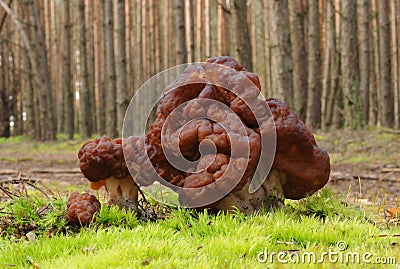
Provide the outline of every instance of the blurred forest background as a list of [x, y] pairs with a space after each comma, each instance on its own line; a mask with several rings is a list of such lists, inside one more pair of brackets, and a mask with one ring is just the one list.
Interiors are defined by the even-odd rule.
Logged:
[[64, 133], [71, 139], [75, 133], [85, 137], [103, 134], [113, 137], [120, 135], [125, 110], [136, 88], [157, 73], [179, 63], [203, 61], [210, 56], [231, 55], [260, 77], [264, 95], [284, 99], [311, 129], [351, 128], [358, 129], [373, 126], [400, 128], [400, 0], [173, 0], [70, 0], [0, 0], [0, 137], [28, 135], [40, 140], [55, 140], [57, 133]]

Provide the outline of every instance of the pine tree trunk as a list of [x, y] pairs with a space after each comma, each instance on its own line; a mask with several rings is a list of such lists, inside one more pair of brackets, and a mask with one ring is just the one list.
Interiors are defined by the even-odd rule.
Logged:
[[72, 27], [70, 19], [70, 2], [66, 0], [63, 4], [63, 12], [65, 17], [64, 26], [64, 33], [63, 56], [63, 72], [62, 77], [63, 85], [63, 89], [66, 98], [65, 103], [66, 132], [68, 139], [72, 139], [75, 131], [74, 124], [74, 113], [75, 115], [74, 102], [75, 98], [74, 89], [72, 85], [71, 64], [71, 27]]
[[134, 82], [135, 82], [134, 86], [135, 90], [137, 90], [141, 84], [143, 80], [142, 57], [141, 59], [143, 45], [142, 44], [142, 16], [141, 14], [142, 10], [141, 6], [142, 4], [140, 0], [139, 0], [135, 2], [136, 7], [135, 12], [135, 16], [136, 20], [135, 25], [135, 37], [134, 42], [135, 46], [134, 59], [134, 78], [135, 76]]
[[105, 28], [105, 56], [106, 78], [105, 96], [106, 98], [106, 129], [107, 135], [114, 138], [118, 136], [117, 123], [116, 98], [116, 84], [115, 61], [114, 48], [113, 25], [113, 0], [105, 0]]
[[380, 121], [382, 126], [387, 127], [394, 127], [394, 111], [393, 92], [391, 86], [391, 67], [390, 44], [390, 39], [389, 16], [389, 0], [377, 0], [378, 6], [379, 37], [379, 48], [380, 70], [380, 94], [381, 109], [380, 107], [381, 114]]
[[342, 43], [341, 50], [342, 56], [341, 61], [342, 83], [344, 102], [344, 112], [345, 126], [353, 129], [362, 128], [364, 123], [363, 116], [363, 106], [361, 98], [359, 74], [358, 49], [357, 34], [357, 22], [356, 1], [341, 1], [343, 19], [341, 23]]
[[48, 12], [49, 12], [48, 18], [49, 24], [49, 37], [48, 39], [50, 43], [48, 47], [48, 54], [50, 58], [49, 64], [51, 77], [51, 88], [53, 92], [53, 101], [54, 111], [53, 109], [56, 134], [58, 129], [57, 124], [59, 110], [57, 108], [63, 100], [61, 99], [62, 95], [62, 91], [58, 91], [61, 87], [60, 81], [61, 81], [58, 67], [60, 62], [58, 47], [59, 41], [58, 41], [56, 28], [58, 23], [56, 17], [56, 1], [49, 1], [49, 8]]
[[90, 108], [91, 120], [91, 125], [92, 133], [96, 133], [97, 127], [96, 103], [95, 78], [95, 73], [94, 75], [95, 70], [94, 49], [94, 29], [93, 25], [94, 19], [94, 6], [98, 1], [85, 0], [85, 6], [87, 7], [85, 10], [86, 32], [87, 65], [88, 78], [89, 100], [91, 104]]
[[188, 59], [191, 63], [192, 62], [196, 61], [195, 54], [195, 23], [196, 9], [195, 11], [196, 1], [186, 0], [185, 5], [186, 6], [187, 6], [186, 10], [189, 17], [186, 21], [189, 21], [189, 25], [186, 25], [189, 30], [189, 36], [187, 39], [189, 42], [189, 44], [185, 44], [189, 47], [188, 54]]
[[263, 20], [264, 20], [265, 30], [264, 29], [265, 35], [265, 56], [266, 54], [265, 63], [265, 74], [264, 83], [265, 87], [263, 92], [265, 96], [272, 96], [272, 89], [273, 91], [272, 82], [271, 61], [271, 29], [270, 31], [271, 22], [269, 14], [270, 14], [270, 7], [269, 0], [264, 0], [263, 3], [264, 1], [265, 14]]
[[[28, 37], [30, 40], [31, 32], [31, 28], [27, 26], [26, 31], [26, 41], [22, 43], [24, 44], [23, 55], [24, 61], [23, 65], [25, 70], [30, 71], [25, 73], [26, 87], [27, 91], [25, 100], [27, 128], [25, 128], [25, 134], [33, 137], [38, 140], [42, 139], [39, 136], [40, 132], [38, 128], [36, 128], [38, 122], [39, 122], [35, 107], [36, 90], [35, 83], [35, 74], [37, 74], [36, 69], [32, 64], [34, 61], [33, 53], [29, 46]], [[22, 14], [21, 22], [26, 24], [29, 23], [29, 8], [25, 4], [21, 2], [19, 8]], [[21, 41], [25, 40], [22, 33], [21, 35]]]
[[333, 120], [333, 117], [335, 102], [338, 90], [338, 74], [340, 66], [339, 61], [340, 56], [337, 51], [336, 40], [336, 33], [335, 10], [335, 4], [333, 0], [328, 0], [327, 7], [327, 16], [329, 17], [327, 27], [327, 49], [329, 52], [329, 66], [328, 68], [329, 74], [326, 75], [327, 84], [326, 95], [327, 100], [325, 101], [324, 128], [327, 129], [331, 128]]
[[175, 14], [175, 20], [176, 42], [176, 50], [177, 56], [176, 60], [177, 60], [176, 64], [183, 64], [187, 62], [186, 40], [185, 31], [185, 19], [184, 4], [184, 0], [175, 0], [174, 12]]
[[399, 64], [400, 64], [397, 60], [399, 51], [400, 44], [397, 41], [396, 33], [397, 33], [396, 21], [399, 14], [396, 14], [397, 7], [395, 6], [400, 4], [400, 1], [390, 1], [390, 24], [391, 46], [391, 65], [392, 63], [391, 76], [392, 80], [391, 83], [392, 89], [394, 96], [394, 128], [399, 128], [400, 120], [400, 104], [398, 100], [400, 100], [398, 88], [399, 79], [398, 74]]
[[159, 10], [161, 5], [161, 1], [159, 0], [155, 0], [154, 5], [153, 11], [154, 29], [154, 48], [155, 56], [154, 60], [155, 64], [155, 73], [157, 73], [161, 71], [162, 70], [161, 65], [161, 39], [160, 26], [159, 21], [160, 21], [159, 17], [160, 13]]
[[369, 124], [369, 83], [370, 67], [369, 56], [370, 52], [369, 43], [370, 38], [369, 11], [369, 0], [358, 0], [358, 7], [357, 5], [358, 13], [358, 17], [359, 37], [360, 57], [359, 61], [360, 75], [360, 89], [362, 93], [362, 99], [364, 110], [363, 112], [364, 116], [364, 124], [367, 125]]
[[380, 68], [381, 62], [379, 57], [379, 30], [378, 15], [377, 0], [372, 0], [371, 6], [372, 22], [372, 44], [373, 52], [371, 64], [373, 70], [373, 74], [372, 79], [373, 77], [375, 82], [374, 87], [371, 92], [371, 101], [372, 105], [371, 110], [372, 110], [371, 114], [376, 126], [377, 125], [380, 124], [380, 120], [381, 116], [380, 108], [381, 104], [379, 100], [380, 90], [380, 75], [381, 77]]
[[266, 62], [267, 58], [265, 52], [266, 43], [265, 22], [265, 17], [266, 17], [264, 4], [262, 0], [255, 0], [252, 6], [252, 10], [253, 22], [254, 29], [252, 33], [252, 44], [254, 44], [252, 52], [253, 69], [259, 76], [262, 89], [265, 90], [266, 88], [266, 79], [265, 81], [266, 75]]
[[400, 126], [400, 1], [398, 0], [396, 3], [396, 12], [395, 10], [396, 16], [396, 27], [397, 47], [397, 85], [398, 99], [396, 100], [398, 104], [399, 111], [398, 112], [398, 129]]
[[[25, 101], [26, 113], [27, 128], [25, 128], [25, 132], [28, 136], [32, 136], [36, 138], [37, 131], [35, 127], [35, 124], [37, 120], [34, 107], [34, 96], [35, 98], [34, 90], [34, 81], [33, 76], [31, 72], [29, 72], [26, 77], [26, 91], [27, 89]], [[25, 48], [24, 51], [24, 66], [25, 70], [32, 70], [30, 63], [28, 54]]]
[[215, 57], [219, 55], [218, 52], [218, 1], [214, 0], [211, 0], [210, 3], [210, 11], [209, 9], [210, 19], [210, 56]]
[[129, 90], [127, 84], [126, 54], [125, 45], [126, 41], [125, 30], [125, 0], [118, 0], [117, 12], [118, 16], [117, 23], [118, 25], [117, 36], [118, 54], [117, 58], [118, 62], [117, 69], [118, 67], [117, 75], [117, 100], [118, 108], [117, 106], [118, 116], [118, 126], [119, 130], [122, 130], [123, 122], [126, 110], [129, 104]]
[[154, 16], [154, 2], [153, 0], [149, 0], [147, 1], [149, 6], [148, 11], [147, 22], [148, 28], [147, 32], [148, 44], [148, 48], [149, 50], [147, 54], [147, 58], [149, 69], [149, 78], [156, 74], [155, 52], [155, 47]]
[[317, 129], [321, 128], [321, 76], [321, 57], [320, 38], [319, 15], [319, 2], [314, 0], [309, 0], [309, 12], [308, 17], [309, 21], [308, 26], [308, 75], [307, 83], [308, 87], [307, 114], [307, 125], [312, 129]]
[[291, 37], [292, 50], [293, 72], [293, 93], [294, 97], [293, 108], [297, 113], [301, 120], [306, 120], [308, 88], [307, 85], [307, 68], [305, 68], [307, 65], [307, 52], [305, 44], [305, 34], [304, 21], [307, 14], [305, 8], [303, 4], [303, 0], [293, 0], [289, 2], [290, 16], [291, 34], [290, 39]]
[[141, 67], [143, 70], [143, 76], [144, 80], [145, 80], [149, 79], [150, 75], [150, 68], [148, 65], [147, 56], [149, 52], [148, 37], [148, 1], [141, 1], [141, 28], [142, 49], [141, 60], [142, 64]]
[[33, 47], [36, 53], [37, 62], [40, 79], [40, 103], [41, 119], [43, 131], [43, 139], [48, 140], [56, 140], [56, 127], [54, 114], [53, 99], [52, 95], [51, 82], [49, 78], [51, 78], [50, 71], [48, 63], [47, 54], [47, 50], [45, 42], [45, 36], [44, 27], [41, 20], [43, 12], [38, 2], [33, 1], [29, 0], [30, 9], [32, 21], [34, 28], [34, 41], [33, 39], [34, 45]]
[[[24, 130], [23, 109], [23, 96], [22, 89], [23, 91], [22, 66], [22, 54], [20, 41], [21, 39], [19, 31], [15, 31], [13, 37], [14, 37], [10, 44], [16, 44], [10, 46], [10, 52], [12, 53], [12, 57], [13, 61], [12, 60], [13, 75], [14, 81], [13, 88], [14, 90], [12, 94], [13, 96], [13, 111], [14, 119], [13, 136], [22, 135]], [[19, 8], [16, 4], [15, 9], [16, 14], [20, 14]], [[12, 25], [10, 22], [9, 24], [11, 27]]]
[[221, 17], [219, 29], [220, 29], [220, 40], [221, 51], [222, 55], [230, 55], [233, 57], [235, 56], [229, 51], [231, 50], [230, 46], [231, 40], [229, 32], [229, 27], [230, 19], [229, 9], [226, 4], [228, 2], [224, 1], [221, 1], [219, 7]]
[[278, 0], [280, 1], [275, 1], [270, 5], [271, 33], [271, 61], [272, 83], [272, 90], [276, 95], [276, 97], [281, 98], [291, 106], [292, 106], [293, 102], [292, 77], [292, 67], [291, 54], [290, 35], [288, 9], [288, 0]]
[[233, 18], [234, 24], [234, 28], [231, 28], [231, 32], [236, 33], [236, 45], [235, 47], [239, 62], [245, 66], [249, 71], [253, 71], [252, 54], [252, 49], [250, 39], [249, 30], [249, 26], [247, 22], [247, 7], [246, 0], [234, 0], [233, 6], [234, 6]]
[[[10, 121], [11, 109], [8, 89], [10, 88], [7, 81], [7, 72], [3, 71], [4, 72], [0, 72], [0, 137], [10, 137], [11, 134], [10, 129]], [[6, 53], [3, 53], [8, 50], [2, 46], [5, 44], [0, 43], [0, 55], [1, 59], [6, 59]], [[7, 61], [2, 62], [1, 69], [7, 70]]]
[[80, 115], [81, 123], [81, 132], [83, 138], [89, 138], [92, 134], [92, 126], [93, 118], [91, 112], [91, 106], [89, 90], [89, 83], [87, 61], [88, 59], [86, 43], [85, 3], [84, 0], [79, 0], [79, 10], [80, 32], [79, 52], [80, 58], [80, 76], [81, 80], [80, 89], [80, 107], [81, 117]]
[[[343, 22], [344, 24], [344, 19], [342, 13], [341, 1], [335, 0], [335, 6], [334, 4], [335, 9], [336, 33], [336, 48], [335, 59], [334, 63], [336, 68], [332, 69], [336, 76], [335, 83], [331, 83], [333, 88], [332, 94], [333, 92], [334, 105], [332, 121], [332, 128], [339, 129], [344, 126], [344, 107], [343, 94], [343, 90], [340, 84], [341, 80], [340, 82], [342, 56], [340, 48], [342, 43], [343, 37], [339, 29], [341, 29]], [[334, 87], [336, 82], [337, 87]], [[331, 77], [333, 80], [333, 73]]]
[[97, 1], [93, 3], [93, 34], [93, 43], [94, 51], [93, 49], [94, 59], [94, 83], [95, 101], [96, 127], [96, 132], [102, 135], [105, 133], [105, 126], [104, 122], [105, 120], [104, 115], [105, 115], [104, 111], [103, 94], [104, 90], [103, 75], [104, 70], [103, 68], [103, 56], [102, 35], [103, 31], [101, 15], [101, 5], [104, 3], [101, 1]]

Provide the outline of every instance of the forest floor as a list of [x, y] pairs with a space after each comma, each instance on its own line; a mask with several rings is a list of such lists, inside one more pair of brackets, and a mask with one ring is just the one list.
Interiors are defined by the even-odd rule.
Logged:
[[[90, 226], [84, 227], [67, 223], [65, 215], [67, 195], [72, 191], [89, 191], [87, 183], [80, 172], [77, 153], [83, 141], [77, 139], [70, 142], [61, 138], [56, 142], [43, 143], [31, 141], [25, 138], [0, 139], [0, 266], [16, 268], [250, 268], [285, 268], [290, 256], [290, 268], [400, 268], [400, 134], [392, 130], [370, 130], [366, 131], [337, 131], [315, 134], [319, 144], [329, 152], [332, 165], [331, 178], [327, 186], [315, 195], [299, 201], [287, 201], [284, 209], [247, 216], [238, 213], [220, 214], [173, 208], [161, 205], [149, 199], [149, 203], [144, 203], [144, 213], [150, 212], [155, 217], [149, 218], [110, 206], [102, 206]], [[339, 254], [342, 260], [323, 259], [328, 252]], [[357, 260], [354, 255], [364, 257], [369, 255], [367, 260]], [[104, 202], [104, 192], [98, 192], [99, 199]], [[282, 262], [273, 255], [278, 254], [284, 257]]]
[[[386, 207], [399, 207], [400, 201], [400, 133], [390, 130], [376, 129], [378, 130], [350, 131], [339, 130], [326, 133], [319, 132], [315, 136], [319, 145], [328, 151], [331, 159], [331, 175], [328, 187], [344, 195], [348, 201], [365, 206], [376, 205], [383, 211], [377, 213], [382, 216]], [[0, 140], [0, 181], [5, 181], [17, 178], [30, 179], [40, 184], [48, 192], [65, 198], [66, 191], [90, 191], [86, 181], [80, 172], [77, 153], [83, 141], [79, 140], [67, 141], [61, 137], [58, 142], [34, 142], [22, 137]]]

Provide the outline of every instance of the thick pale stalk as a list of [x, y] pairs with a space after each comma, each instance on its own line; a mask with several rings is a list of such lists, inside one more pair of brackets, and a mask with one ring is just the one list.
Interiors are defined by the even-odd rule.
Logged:
[[107, 193], [107, 203], [111, 205], [113, 204], [117, 205], [122, 208], [124, 208], [136, 210], [138, 203], [138, 187], [130, 175], [124, 178], [120, 179], [116, 178], [112, 176], [105, 180], [101, 180], [96, 182], [89, 182], [90, 188], [94, 190], [98, 190], [102, 187], [105, 186]]
[[112, 176], [106, 180], [105, 186], [108, 194], [108, 199], [107, 204], [115, 204], [121, 207], [131, 209], [137, 209], [138, 199], [138, 187], [134, 181], [131, 176], [126, 177], [121, 179], [117, 179]]
[[265, 209], [274, 208], [283, 208], [284, 204], [284, 194], [282, 186], [286, 180], [286, 175], [278, 170], [272, 169], [267, 178], [261, 187], [257, 191], [253, 193], [249, 193], [249, 189], [250, 181], [239, 191], [233, 192], [229, 194], [224, 198], [217, 203], [216, 202], [215, 208], [222, 211], [235, 211], [236, 207], [242, 213], [250, 215], [264, 207]]

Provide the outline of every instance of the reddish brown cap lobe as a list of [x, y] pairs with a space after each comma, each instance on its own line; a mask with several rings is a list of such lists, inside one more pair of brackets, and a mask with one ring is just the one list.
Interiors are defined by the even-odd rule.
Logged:
[[85, 225], [91, 222], [95, 213], [99, 211], [101, 207], [100, 203], [96, 197], [88, 193], [79, 194], [78, 192], [73, 192], [70, 197], [67, 204], [67, 212], [66, 219], [71, 223], [80, 224]]

